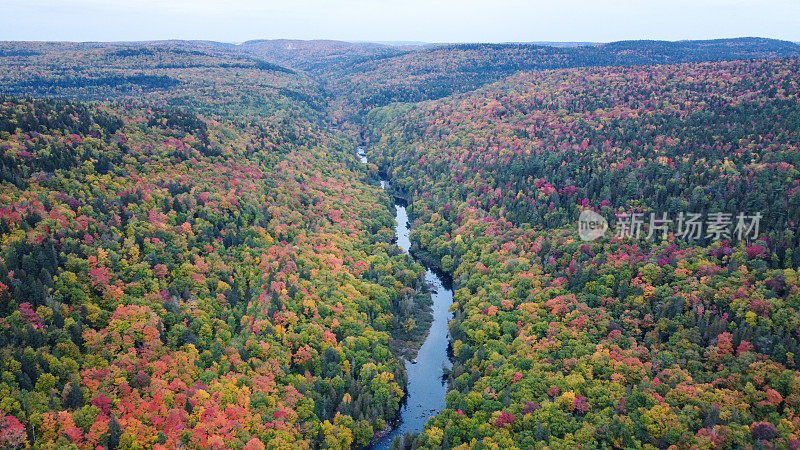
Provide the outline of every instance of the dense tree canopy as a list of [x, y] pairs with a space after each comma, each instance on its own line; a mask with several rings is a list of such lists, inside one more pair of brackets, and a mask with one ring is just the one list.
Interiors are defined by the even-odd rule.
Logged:
[[[627, 68], [563, 70], [518, 75], [468, 94], [412, 105], [399, 104], [371, 111], [367, 119], [371, 159], [391, 178], [397, 192], [410, 200], [415, 223], [411, 242], [429, 262], [453, 273], [456, 287], [451, 328], [455, 361], [446, 411], [430, 421], [416, 445], [481, 446], [486, 448], [667, 446], [738, 447], [770, 442], [777, 446], [798, 446], [800, 370], [796, 357], [800, 336], [799, 231], [800, 211], [798, 60], [782, 60]], [[581, 210], [592, 209], [614, 220], [615, 212], [674, 213], [685, 211], [705, 214], [759, 211], [763, 216], [759, 236], [748, 239], [683, 239], [674, 227], [649, 239], [620, 238], [611, 233], [593, 242], [581, 242], [575, 225]]]
[[[252, 42], [239, 46], [209, 42], [93, 43], [0, 43], [0, 369], [0, 448], [363, 448], [396, 420], [407, 383], [403, 360], [413, 357], [431, 321], [425, 269], [395, 246], [390, 195], [408, 200], [416, 258], [453, 276], [452, 370], [447, 372], [447, 409], [428, 420], [423, 432], [393, 445], [418, 448], [669, 448], [800, 448], [800, 273], [800, 60], [755, 58], [798, 56], [796, 44], [758, 39], [700, 42], [625, 42], [565, 49], [524, 44], [431, 45], [417, 48], [330, 42]], [[618, 230], [624, 214], [720, 217], [733, 221], [728, 232], [687, 236], [674, 220], [665, 230], [630, 238], [609, 233], [594, 241], [582, 241], [575, 223], [587, 210], [602, 215]], [[739, 235], [732, 228], [739, 213], [760, 216], [760, 230]], [[365, 138], [370, 164], [359, 164], [352, 149]], [[390, 179], [389, 195], [378, 187], [381, 176]]]
[[0, 352], [3, 360], [0, 407], [8, 430], [23, 427], [22, 434], [10, 434], [4, 442], [74, 444], [81, 448], [145, 446], [236, 447], [291, 444], [301, 446], [335, 441], [344, 446], [364, 445], [394, 417], [403, 394], [404, 372], [395, 355], [404, 347], [394, 332], [413, 313], [425, 310], [423, 272], [394, 246], [388, 198], [368, 182], [347, 145], [307, 123], [298, 123], [289, 141], [267, 123], [230, 124], [172, 111], [91, 106], [66, 102], [5, 99], [0, 107], [0, 142], [3, 177], [0, 216]]

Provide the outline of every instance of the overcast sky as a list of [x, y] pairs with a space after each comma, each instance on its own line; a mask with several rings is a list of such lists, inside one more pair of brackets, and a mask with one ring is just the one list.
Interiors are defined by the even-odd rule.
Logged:
[[663, 39], [670, 40], [754, 36], [800, 41], [800, 0], [562, 0], [552, 1], [492, 0], [288, 0], [280, 1], [254, 0], [0, 0], [0, 40], [41, 40], [108, 41], [170, 39], [204, 39], [232, 42], [263, 38], [331, 39], [377, 41], [473, 42], [540, 41], [589, 41], [604, 42], [627, 39]]

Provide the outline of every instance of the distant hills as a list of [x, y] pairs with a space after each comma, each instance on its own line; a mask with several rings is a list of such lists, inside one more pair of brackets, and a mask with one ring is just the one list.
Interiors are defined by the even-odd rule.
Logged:
[[394, 102], [412, 102], [440, 98], [455, 93], [469, 91], [520, 72], [578, 67], [648, 65], [731, 60], [800, 57], [800, 45], [791, 42], [761, 38], [737, 38], [700, 41], [626, 41], [588, 45], [542, 45], [527, 43], [505, 43], [436, 44], [422, 47], [394, 47], [377, 44], [359, 44], [329, 41], [259, 41], [242, 44], [242, 50], [262, 59], [306, 71], [320, 79], [339, 101], [345, 98], [346, 108], [362, 111]]
[[205, 113], [224, 112], [239, 115], [270, 115], [277, 111], [287, 111], [302, 108], [321, 111], [325, 103], [319, 84], [305, 73], [263, 60], [243, 52], [235, 46], [203, 41], [160, 41], [156, 42], [126, 43], [0, 42], [0, 95], [60, 98], [85, 101], [110, 101], [185, 108]]
[[399, 43], [377, 43], [322, 40], [259, 40], [243, 42], [239, 47], [245, 52], [295, 69], [317, 71], [339, 67], [346, 61], [353, 63], [363, 62], [371, 58], [396, 58], [411, 54], [440, 53], [442, 49], [456, 50], [465, 48], [486, 50], [515, 49], [523, 53], [542, 47], [556, 48], [553, 55], [558, 55], [578, 65], [590, 58], [594, 63], [588, 65], [648, 64], [740, 59], [793, 57], [800, 56], [800, 43], [764, 38], [744, 37], [727, 39], [672, 41], [635, 40], [606, 43], [580, 42], [513, 42], [496, 44], [488, 43], [434, 43], [428, 44], [416, 42]]
[[257, 40], [244, 42], [237, 47], [243, 52], [284, 66], [307, 71], [319, 72], [342, 67], [355, 62], [361, 62], [376, 58], [381, 59], [404, 54], [412, 50], [404, 46], [398, 46], [374, 43], [362, 43], [326, 40], [312, 40], [308, 41], [280, 39], [276, 40]]
[[[168, 41], [113, 43], [0, 42], [0, 68], [8, 75], [20, 70], [29, 72], [6, 79], [0, 73], [0, 91], [17, 95], [40, 95], [94, 100], [123, 97], [137, 97], [142, 92], [161, 97], [166, 103], [184, 104], [186, 89], [211, 88], [195, 81], [209, 79], [207, 71], [214, 71], [216, 80], [224, 80], [231, 95], [238, 96], [237, 79], [244, 77], [257, 86], [263, 76], [282, 78], [279, 89], [271, 82], [259, 99], [238, 99], [234, 102], [253, 110], [263, 110], [263, 101], [276, 95], [290, 101], [296, 98], [317, 109], [327, 106], [337, 111], [334, 121], [360, 114], [372, 108], [395, 102], [413, 102], [440, 98], [456, 93], [469, 91], [520, 72], [580, 67], [671, 64], [712, 61], [800, 57], [800, 44], [772, 39], [748, 37], [699, 41], [623, 41], [599, 44], [575, 42], [424, 44], [415, 42], [378, 43], [325, 40], [257, 40], [236, 44], [207, 41]], [[226, 96], [216, 101], [229, 102]]]

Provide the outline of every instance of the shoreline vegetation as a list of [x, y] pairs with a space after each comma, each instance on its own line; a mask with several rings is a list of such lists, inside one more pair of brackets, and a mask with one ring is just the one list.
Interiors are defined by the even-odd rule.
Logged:
[[[405, 362], [406, 376], [404, 395], [397, 417], [388, 423], [386, 428], [376, 433], [369, 446], [376, 449], [393, 448], [404, 442], [410, 442], [422, 431], [423, 419], [429, 417], [432, 413], [435, 402], [442, 404], [446, 390], [439, 389], [439, 399], [433, 398], [436, 394], [429, 389], [421, 389], [420, 386], [435, 385], [440, 377], [440, 384], [444, 387], [448, 370], [446, 366], [452, 356], [452, 347], [447, 326], [434, 327], [431, 319], [438, 320], [433, 315], [435, 308], [448, 310], [452, 299], [451, 282], [441, 270], [422, 264], [429, 272], [426, 276], [427, 287], [439, 286], [427, 290], [432, 301], [423, 316], [417, 315], [414, 322], [417, 338], [406, 342], [407, 346], [395, 352]], [[413, 218], [406, 213], [407, 201], [393, 194], [391, 181], [383, 174], [380, 178], [381, 187], [387, 192], [394, 202], [396, 227], [394, 243], [404, 250], [414, 261], [419, 261], [412, 249], [414, 244], [409, 240], [412, 230]], [[369, 164], [364, 146], [359, 146], [356, 153], [363, 164]], [[435, 354], [442, 354], [443, 361], [436, 360]], [[450, 291], [446, 299], [440, 296], [448, 293], [438, 291]], [[422, 366], [417, 367], [419, 357]], [[438, 335], [432, 335], [436, 328]], [[424, 348], [426, 353], [420, 354]]]

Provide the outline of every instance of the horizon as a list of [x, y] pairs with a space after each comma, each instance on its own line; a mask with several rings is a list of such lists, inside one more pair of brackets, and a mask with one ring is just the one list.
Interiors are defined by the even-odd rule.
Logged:
[[416, 41], [408, 40], [388, 41], [354, 40], [318, 38], [313, 39], [275, 38], [256, 38], [243, 41], [224, 41], [208, 39], [183, 39], [179, 38], [167, 39], [123, 40], [37, 40], [15, 39], [0, 39], [0, 42], [13, 42], [89, 44], [133, 44], [179, 42], [204, 42], [237, 46], [247, 43], [280, 41], [295, 42], [338, 42], [354, 44], [370, 44], [394, 47], [419, 47], [441, 45], [477, 44], [508, 45], [533, 45], [575, 47], [611, 44], [625, 42], [655, 42], [678, 43], [724, 41], [754, 39], [785, 42], [800, 45], [800, 40], [796, 41], [766, 36], [744, 36], [718, 37], [712, 37], [705, 39], [679, 39], [675, 40], [642, 38], [638, 39], [623, 39], [611, 41], [544, 40], [528, 41]]
[[484, 42], [584, 42], [603, 43], [627, 40], [663, 40], [672, 41], [721, 39], [739, 36], [768, 36], [773, 39], [800, 42], [800, 31], [796, 26], [796, 17], [800, 17], [800, 4], [787, 0], [684, 0], [654, 2], [644, 6], [633, 0], [617, 2], [591, 2], [587, 0], [568, 0], [557, 5], [504, 0], [489, 3], [478, 0], [462, 2], [445, 1], [431, 5], [419, 0], [397, 4], [386, 2], [300, 0], [290, 5], [278, 2], [257, 3], [250, 0], [234, 0], [223, 6], [209, 0], [161, 2], [154, 0], [134, 0], [125, 4], [108, 4], [99, 0], [33, 0], [27, 1], [9, 0], [0, 21], [0, 41], [133, 42], [168, 40], [207, 40], [216, 42], [235, 43], [259, 39], [334, 40], [350, 42], [424, 42], [435, 43]]

